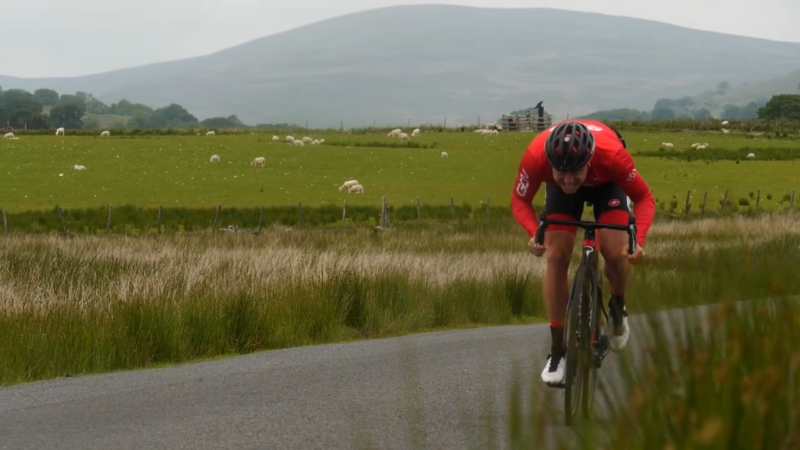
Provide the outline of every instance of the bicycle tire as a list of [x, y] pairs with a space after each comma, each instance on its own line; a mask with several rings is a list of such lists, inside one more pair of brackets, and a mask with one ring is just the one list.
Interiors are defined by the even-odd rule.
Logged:
[[592, 312], [591, 316], [587, 315], [585, 331], [588, 339], [584, 341], [586, 354], [586, 383], [583, 390], [582, 409], [584, 419], [590, 418], [595, 397], [595, 393], [598, 380], [597, 367], [595, 363], [595, 352], [594, 341], [595, 333], [600, 333], [598, 326], [598, 317], [600, 313], [600, 302], [602, 302], [602, 296], [599, 283], [599, 275], [595, 270], [590, 271], [591, 281], [588, 287], [589, 293], [583, 298], [587, 299], [586, 310]]
[[[593, 336], [589, 334], [588, 314], [584, 314], [592, 303], [592, 292], [594, 288], [594, 279], [590, 265], [582, 264], [577, 270], [567, 308], [567, 314], [565, 326], [566, 362], [564, 407], [566, 425], [572, 425], [581, 403], [586, 403], [587, 397], [589, 371], [594, 362], [589, 343]], [[578, 377], [577, 383], [573, 383], [574, 377]]]

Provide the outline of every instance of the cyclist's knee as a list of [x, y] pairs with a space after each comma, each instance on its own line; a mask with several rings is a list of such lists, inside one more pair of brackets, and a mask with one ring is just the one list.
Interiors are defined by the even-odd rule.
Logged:
[[547, 231], [545, 238], [547, 249], [546, 257], [548, 265], [561, 268], [568, 268], [571, 258], [575, 236], [572, 232], [559, 230], [557, 231]]

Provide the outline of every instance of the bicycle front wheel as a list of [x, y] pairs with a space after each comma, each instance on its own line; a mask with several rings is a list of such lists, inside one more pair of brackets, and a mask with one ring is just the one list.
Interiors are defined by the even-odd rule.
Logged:
[[589, 392], [596, 385], [590, 381], [594, 362], [591, 346], [593, 335], [590, 320], [590, 314], [594, 289], [594, 278], [589, 266], [584, 265], [578, 268], [567, 308], [567, 315], [564, 332], [566, 348], [565, 399], [565, 423], [571, 426], [582, 402], [584, 417], [587, 413], [590, 399], [593, 398], [593, 392]]

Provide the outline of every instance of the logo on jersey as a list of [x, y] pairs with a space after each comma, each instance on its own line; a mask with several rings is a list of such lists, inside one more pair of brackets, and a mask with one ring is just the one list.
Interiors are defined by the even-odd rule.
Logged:
[[611, 199], [608, 203], [609, 206], [611, 207], [615, 207], [619, 205], [620, 203], [621, 202], [617, 199]]
[[637, 172], [635, 168], [626, 176], [625, 183], [633, 181], [636, 177], [637, 176]]
[[523, 168], [520, 174], [520, 178], [516, 190], [517, 194], [523, 197], [525, 197], [527, 193], [529, 186], [530, 181], [527, 172]]

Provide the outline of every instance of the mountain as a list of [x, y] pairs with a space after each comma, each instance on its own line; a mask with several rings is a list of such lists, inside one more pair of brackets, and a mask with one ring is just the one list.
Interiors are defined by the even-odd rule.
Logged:
[[690, 29], [652, 21], [554, 9], [495, 9], [440, 5], [387, 7], [338, 17], [255, 40], [210, 55], [73, 78], [25, 79], [0, 76], [0, 84], [4, 89], [49, 87], [61, 93], [88, 92], [107, 104], [124, 98], [156, 107], [179, 103], [199, 118], [235, 114], [245, 123], [293, 122], [313, 127], [338, 126], [342, 119], [346, 126], [405, 124], [409, 117], [413, 123], [472, 123], [523, 108], [544, 100], [544, 105], [556, 118], [615, 108], [651, 109], [656, 100], [712, 89], [725, 80], [733, 86], [778, 77], [800, 67], [800, 45]]
[[705, 108], [713, 112], [720, 111], [727, 104], [742, 106], [752, 101], [756, 101], [760, 103], [766, 103], [773, 95], [782, 94], [791, 94], [800, 95], [800, 69], [791, 74], [759, 82], [745, 84], [725, 90], [715, 89], [692, 97], [692, 107], [696, 109]]

